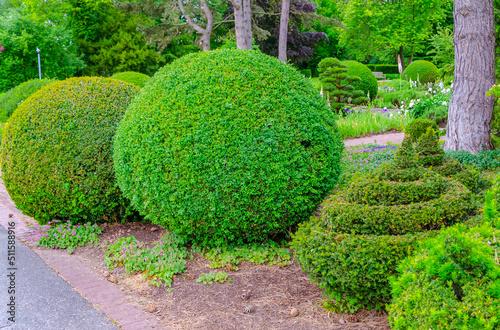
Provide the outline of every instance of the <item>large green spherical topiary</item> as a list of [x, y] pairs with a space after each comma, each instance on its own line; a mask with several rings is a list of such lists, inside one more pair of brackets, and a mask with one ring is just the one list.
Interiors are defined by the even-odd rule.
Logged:
[[19, 106], [5, 126], [1, 151], [2, 177], [12, 199], [24, 213], [43, 223], [52, 219], [105, 221], [121, 219], [128, 210], [126, 202], [115, 182], [112, 160], [112, 142], [118, 123], [122, 118], [126, 108], [139, 89], [136, 86], [108, 78], [93, 78], [85, 77], [69, 79], [46, 86], [27, 99]]
[[439, 77], [439, 69], [432, 63], [428, 61], [422, 60], [413, 61], [409, 66], [405, 68], [403, 74], [407, 80], [418, 81], [423, 84], [431, 82], [435, 82]]
[[281, 232], [308, 218], [335, 183], [339, 174], [343, 143], [337, 131], [333, 115], [322, 98], [308, 81], [297, 71], [273, 58], [258, 52], [226, 49], [187, 55], [159, 71], [132, 103], [118, 129], [115, 142], [114, 157], [116, 172], [120, 187], [136, 209], [155, 223], [167, 227], [185, 239], [207, 246], [256, 240], [261, 241]]
[[40, 89], [45, 86], [55, 81], [54, 80], [48, 79], [34, 79], [23, 83], [11, 89], [4, 94], [0, 95], [0, 122], [6, 122], [18, 106], [26, 99]]
[[353, 76], [357, 76], [361, 78], [361, 81], [350, 83], [356, 90], [360, 90], [364, 91], [367, 97], [369, 93], [370, 100], [374, 100], [378, 93], [378, 83], [376, 78], [370, 69], [365, 65], [356, 61], [343, 61], [344, 64], [347, 65], [347, 74], [352, 77]]
[[111, 78], [127, 82], [136, 86], [140, 88], [143, 88], [147, 82], [151, 79], [151, 77], [141, 73], [130, 71], [126, 72], [123, 72], [114, 74]]

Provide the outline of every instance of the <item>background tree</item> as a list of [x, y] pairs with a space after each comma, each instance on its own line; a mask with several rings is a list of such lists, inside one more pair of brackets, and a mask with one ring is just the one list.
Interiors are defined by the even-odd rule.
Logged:
[[454, 0], [454, 22], [455, 68], [453, 92], [450, 101], [446, 139], [444, 146], [445, 150], [465, 150], [475, 153], [483, 149], [493, 149], [490, 137], [490, 126], [495, 98], [485, 96], [495, 83], [495, 24], [494, 9], [492, 0]]
[[288, 29], [289, 14], [290, 6], [290, 0], [282, 0], [282, 7], [280, 25], [279, 44], [278, 55], [278, 59], [285, 63], [287, 62], [287, 58], [286, 53], [287, 49]]
[[[398, 55], [402, 58], [403, 70], [406, 65], [411, 63], [414, 53], [423, 51], [429, 37], [433, 32], [436, 24], [445, 20], [451, 0], [402, 0], [380, 1], [350, 0], [342, 7], [342, 22], [346, 28], [341, 30], [340, 37], [341, 44], [349, 48], [354, 56], [359, 60], [364, 60], [367, 56], [375, 54], [380, 51], [391, 50], [396, 61]], [[408, 63], [404, 62], [405, 49], [409, 54]]]
[[360, 104], [369, 102], [369, 99], [362, 90], [356, 90], [351, 84], [353, 82], [360, 81], [362, 78], [355, 76], [349, 76], [347, 72], [348, 70], [347, 65], [342, 63], [341, 61], [335, 58], [326, 58], [321, 61], [318, 66], [318, 71], [321, 73], [319, 77], [322, 85], [322, 89], [326, 94], [331, 108], [338, 111], [347, 103], [354, 104]]
[[84, 63], [77, 54], [77, 49], [69, 32], [56, 26], [32, 21], [15, 10], [11, 10], [0, 17], [0, 39], [4, 48], [0, 57], [0, 92], [3, 92], [28, 80], [38, 78], [38, 64], [36, 48], [41, 49], [42, 77], [47, 78], [54, 78], [63, 79], [73, 76], [76, 72], [84, 67]]

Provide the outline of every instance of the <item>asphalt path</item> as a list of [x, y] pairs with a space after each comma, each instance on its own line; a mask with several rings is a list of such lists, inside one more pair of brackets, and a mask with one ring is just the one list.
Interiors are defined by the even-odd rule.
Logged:
[[[14, 268], [9, 264], [8, 255], [8, 231], [1, 225], [0, 228], [0, 329], [55, 330], [84, 330], [119, 329], [105, 315], [99, 312], [71, 286], [67, 283], [39, 258], [37, 254], [16, 240]], [[9, 313], [11, 306], [7, 306], [12, 296], [15, 297], [15, 313]], [[9, 320], [15, 314], [14, 321]]]

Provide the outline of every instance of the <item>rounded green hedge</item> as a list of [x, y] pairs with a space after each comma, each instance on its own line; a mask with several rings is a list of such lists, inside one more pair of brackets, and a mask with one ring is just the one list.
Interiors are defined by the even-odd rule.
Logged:
[[167, 227], [185, 239], [197, 244], [211, 246], [257, 240], [262, 241], [308, 218], [336, 183], [340, 170], [340, 162], [343, 145], [341, 137], [337, 132], [334, 117], [325, 102], [310, 83], [297, 71], [273, 58], [258, 52], [225, 49], [187, 55], [160, 70], [132, 103], [118, 129], [115, 145], [114, 159], [117, 176], [121, 189], [139, 211], [154, 223]]
[[0, 95], [0, 122], [5, 123], [10, 117], [17, 107], [26, 99], [40, 89], [45, 86], [55, 81], [50, 79], [34, 79], [23, 83], [11, 89], [4, 94]]
[[438, 79], [440, 75], [439, 70], [434, 64], [428, 61], [422, 60], [413, 61], [409, 66], [405, 68], [403, 74], [407, 80], [418, 81], [423, 84], [429, 83], [430, 82], [434, 82]]
[[126, 71], [128, 72], [123, 72], [117, 73], [110, 77], [110, 78], [120, 80], [134, 85], [142, 89], [151, 78], [150, 76], [141, 73], [130, 71]]
[[346, 64], [348, 69], [347, 74], [350, 76], [357, 76], [361, 78], [361, 81], [350, 83], [356, 90], [360, 90], [364, 91], [366, 95], [370, 94], [370, 100], [374, 100], [378, 93], [378, 83], [376, 78], [370, 69], [365, 65], [356, 61], [343, 61], [342, 63]]
[[468, 228], [463, 223], [442, 231], [437, 237], [426, 239], [416, 253], [403, 261], [398, 267], [399, 275], [391, 284], [393, 296], [392, 303], [388, 306], [390, 322], [394, 329], [500, 329], [499, 313], [500, 309], [500, 265], [494, 262], [495, 251], [500, 245], [493, 237], [500, 237], [500, 230], [486, 222], [478, 227]]
[[115, 182], [112, 159], [112, 142], [118, 123], [122, 118], [126, 108], [139, 89], [132, 85], [112, 79], [83, 77], [69, 79], [46, 86], [27, 99], [19, 106], [5, 126], [2, 142], [1, 154], [2, 176], [8, 192], [18, 208], [41, 223], [45, 223], [53, 219], [91, 221], [121, 220], [128, 210], [127, 204]]

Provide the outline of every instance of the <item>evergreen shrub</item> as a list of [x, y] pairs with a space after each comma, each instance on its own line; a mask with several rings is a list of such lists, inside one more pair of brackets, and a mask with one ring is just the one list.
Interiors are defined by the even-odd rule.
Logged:
[[357, 76], [362, 80], [351, 83], [355, 89], [364, 91], [367, 97], [369, 93], [370, 100], [375, 100], [378, 93], [378, 83], [376, 78], [370, 69], [363, 64], [356, 61], [345, 61], [341, 62], [347, 66], [347, 74], [350, 76]]
[[48, 79], [34, 79], [23, 83], [11, 89], [4, 94], [0, 95], [0, 122], [5, 123], [10, 117], [16, 108], [26, 99], [40, 89], [45, 86], [55, 81], [54, 80]]
[[422, 60], [418, 60], [412, 62], [409, 66], [405, 68], [403, 74], [408, 80], [417, 81], [417, 80], [422, 84], [433, 83], [440, 77], [440, 73], [438, 68], [432, 63], [428, 61]]
[[118, 129], [115, 142], [114, 161], [119, 185], [135, 207], [152, 222], [170, 229], [184, 239], [203, 246], [213, 246], [265, 240], [308, 218], [336, 183], [339, 173], [343, 143], [336, 129], [334, 116], [312, 84], [297, 71], [273, 58], [258, 52], [225, 49], [186, 55], [159, 71], [133, 101]]
[[378, 72], [382, 72], [386, 74], [399, 74], [398, 64], [377, 64], [374, 71]]
[[114, 74], [111, 78], [114, 79], [120, 80], [134, 85], [142, 89], [151, 78], [150, 76], [141, 73], [130, 71], [126, 71], [128, 72], [122, 72]]
[[439, 127], [435, 121], [429, 119], [419, 118], [411, 121], [405, 128], [405, 139], [411, 141], [412, 143], [417, 142], [419, 138], [426, 133], [430, 127], [435, 132], [437, 137], [439, 138]]
[[97, 78], [81, 77], [52, 83], [31, 96], [18, 107], [6, 125], [3, 136], [1, 152], [2, 176], [8, 192], [18, 208], [41, 223], [45, 223], [53, 219], [81, 221], [105, 221], [122, 220], [129, 210], [126, 202], [116, 184], [112, 161], [112, 142], [118, 122], [122, 119], [126, 108], [139, 89], [135, 86], [108, 78]]
[[347, 188], [329, 197], [323, 204], [318, 216], [313, 218], [308, 222], [300, 225], [290, 246], [295, 250], [295, 257], [304, 270], [326, 293], [330, 300], [327, 305], [341, 312], [352, 312], [359, 308], [373, 308], [382, 309], [391, 300], [389, 278], [396, 273], [396, 264], [406, 257], [417, 247], [416, 243], [420, 238], [435, 235], [440, 228], [452, 225], [465, 219], [472, 214], [476, 209], [472, 193], [460, 182], [443, 177], [429, 168], [422, 167], [422, 163], [429, 164], [429, 158], [422, 159], [422, 155], [439, 158], [440, 152], [436, 150], [437, 137], [430, 127], [414, 144], [407, 136], [395, 156], [394, 164], [384, 164], [374, 171], [361, 175], [355, 175]]
[[500, 265], [498, 260], [500, 229], [491, 223], [485, 223], [477, 227], [467, 228], [466, 224], [459, 224], [444, 230], [435, 237], [424, 240], [416, 253], [406, 259], [398, 266], [399, 276], [391, 283], [393, 296], [392, 302], [388, 306], [390, 322], [394, 329], [500, 329], [500, 319], [498, 313], [500, 309]]

